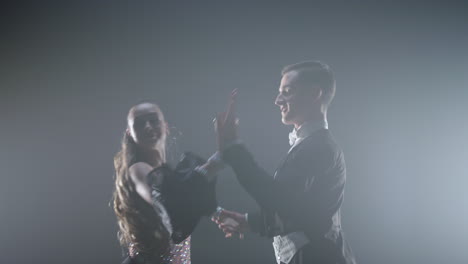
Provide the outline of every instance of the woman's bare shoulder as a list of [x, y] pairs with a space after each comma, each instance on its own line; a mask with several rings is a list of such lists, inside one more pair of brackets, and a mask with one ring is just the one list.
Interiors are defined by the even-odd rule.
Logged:
[[147, 163], [145, 162], [138, 162], [130, 166], [129, 171], [130, 176], [134, 181], [137, 180], [144, 181], [146, 177], [154, 168]]

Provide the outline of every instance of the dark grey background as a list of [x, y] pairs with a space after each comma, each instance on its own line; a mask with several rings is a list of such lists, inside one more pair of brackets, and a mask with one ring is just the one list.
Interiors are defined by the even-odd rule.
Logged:
[[[467, 189], [468, 129], [466, 117], [468, 113], [468, 25], [467, 6], [461, 2], [397, 1], [287, 2], [241, 3], [237, 1], [200, 1], [56, 2], [37, 1], [31, 4], [19, 3], [1, 6], [0, 87], [1, 146], [0, 155], [0, 263], [120, 263], [121, 254], [116, 238], [116, 221], [109, 204], [113, 186], [113, 157], [125, 128], [125, 116], [131, 106], [144, 100], [157, 102], [165, 112], [168, 122], [183, 134], [177, 138], [179, 151], [191, 150], [208, 157], [215, 148], [211, 121], [217, 111], [222, 110], [230, 90], [240, 88], [239, 111], [242, 138], [261, 164], [271, 173], [288, 148], [287, 136], [290, 129], [281, 124], [279, 111], [273, 103], [277, 90], [282, 66], [307, 59], [319, 59], [329, 64], [336, 72], [337, 94], [329, 113], [330, 128], [344, 149], [348, 167], [348, 181], [343, 213], [343, 224], [348, 239], [360, 263], [392, 264], [397, 263], [468, 263], [468, 198]], [[193, 263], [274, 263], [270, 241], [248, 234], [244, 240], [226, 240], [213, 224], [204, 219], [193, 236]], [[257, 208], [255, 204], [238, 185], [231, 171], [227, 170], [220, 175], [218, 190], [220, 203], [227, 208], [243, 211]]]

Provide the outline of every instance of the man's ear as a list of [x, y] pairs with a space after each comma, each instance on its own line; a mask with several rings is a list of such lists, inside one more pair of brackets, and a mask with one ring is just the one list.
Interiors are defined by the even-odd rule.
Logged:
[[322, 99], [323, 95], [323, 91], [321, 87], [319, 86], [314, 86], [312, 90], [313, 102], [316, 102]]
[[126, 135], [129, 137], [131, 137], [130, 131], [128, 127], [127, 127], [125, 131]]

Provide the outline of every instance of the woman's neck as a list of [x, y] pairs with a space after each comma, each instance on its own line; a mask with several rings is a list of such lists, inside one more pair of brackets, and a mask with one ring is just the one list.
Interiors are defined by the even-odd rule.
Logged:
[[161, 166], [163, 162], [160, 154], [158, 150], [154, 149], [140, 149], [139, 152], [138, 159], [143, 162], [147, 163], [153, 167], [157, 167]]

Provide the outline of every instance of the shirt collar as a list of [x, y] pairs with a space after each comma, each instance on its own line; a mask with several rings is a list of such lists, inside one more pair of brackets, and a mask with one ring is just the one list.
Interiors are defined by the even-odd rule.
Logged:
[[289, 133], [289, 141], [291, 146], [297, 145], [298, 143], [309, 136], [313, 133], [321, 129], [328, 129], [328, 124], [326, 120], [319, 120], [321, 121], [307, 122], [306, 122], [299, 127], [298, 129], [294, 128], [292, 132]]

